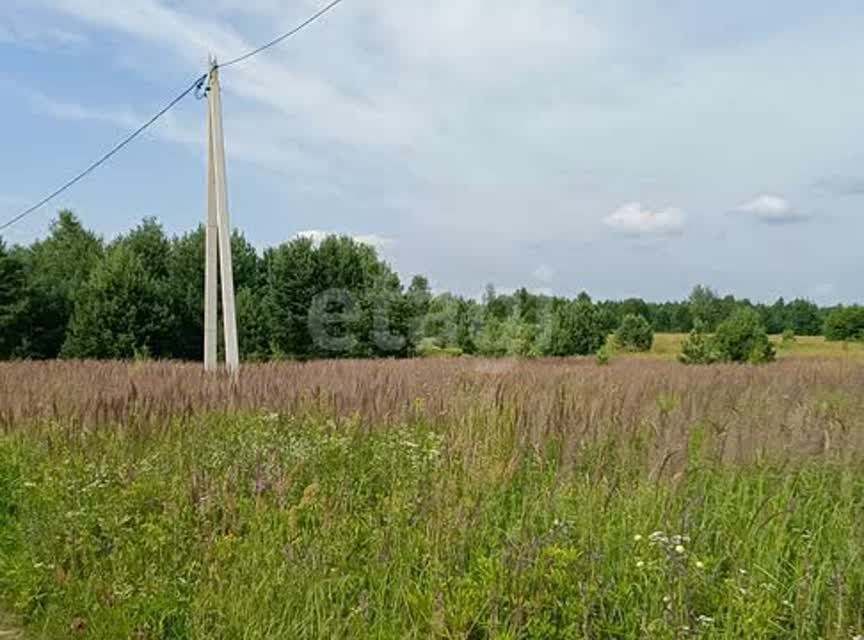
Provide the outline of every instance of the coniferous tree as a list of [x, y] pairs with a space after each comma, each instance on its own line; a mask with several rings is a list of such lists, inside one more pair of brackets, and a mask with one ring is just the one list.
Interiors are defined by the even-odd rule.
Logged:
[[626, 351], [639, 352], [646, 352], [651, 350], [654, 340], [654, 331], [647, 319], [640, 315], [628, 314], [623, 320], [615, 335], [615, 341], [618, 346]]
[[28, 297], [26, 350], [22, 355], [29, 358], [48, 359], [57, 357], [64, 343], [72, 314], [79, 295], [91, 273], [103, 258], [103, 243], [93, 232], [87, 231], [72, 212], [63, 210], [52, 224], [47, 239], [32, 244], [26, 255], [27, 260]]
[[8, 252], [5, 245], [0, 238], [0, 359], [7, 359], [16, 354], [26, 343], [26, 336], [24, 330], [24, 320], [27, 307], [25, 269], [23, 261], [19, 255]]

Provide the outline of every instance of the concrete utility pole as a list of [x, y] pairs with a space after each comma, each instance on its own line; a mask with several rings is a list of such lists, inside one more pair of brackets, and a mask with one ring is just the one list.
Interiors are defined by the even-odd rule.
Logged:
[[227, 185], [221, 98], [218, 67], [215, 59], [211, 59], [208, 89], [208, 215], [206, 230], [204, 347], [205, 370], [214, 371], [218, 368], [217, 357], [217, 298], [218, 294], [217, 275], [217, 261], [221, 267], [223, 322], [225, 344], [226, 366], [229, 372], [236, 373], [239, 369], [239, 359], [230, 230], [228, 211]]

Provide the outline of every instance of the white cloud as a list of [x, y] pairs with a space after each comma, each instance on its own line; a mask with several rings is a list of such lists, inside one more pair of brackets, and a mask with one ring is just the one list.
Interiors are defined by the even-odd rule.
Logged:
[[837, 287], [831, 283], [818, 283], [810, 288], [809, 293], [813, 296], [822, 300], [826, 299], [835, 294]]
[[313, 244], [317, 245], [330, 236], [335, 234], [320, 230], [306, 230], [296, 233], [292, 238], [292, 240], [303, 239], [311, 240]]
[[49, 51], [53, 49], [66, 49], [83, 46], [88, 43], [87, 37], [78, 32], [42, 25], [28, 25], [20, 26], [9, 23], [0, 25], [0, 43], [14, 45], [38, 51]]
[[[557, 0], [483, 0], [442, 2], [372, 0], [343, 5], [295, 39], [223, 74], [227, 152], [255, 161], [281, 172], [299, 168], [322, 182], [333, 182], [334, 156], [358, 179], [380, 180], [387, 172], [400, 174], [398, 182], [390, 179], [390, 197], [399, 199], [415, 188], [425, 197], [440, 184], [453, 186], [477, 179], [506, 182], [507, 176], [525, 176], [534, 155], [548, 156], [548, 144], [526, 129], [526, 110], [544, 120], [543, 103], [558, 102], [554, 79], [572, 78], [576, 68], [588, 70], [611, 48], [611, 34], [582, 8]], [[224, 59], [241, 54], [306, 17], [319, 3], [307, 0], [286, 8], [285, 3], [220, 0], [218, 13], [210, 11], [209, 3], [193, 0], [180, 5], [162, 0], [131, 0], [119, 4], [96, 0], [32, 0], [43, 8], [96, 28], [123, 33], [158, 59], [170, 56], [172, 68], [200, 71], [209, 51]], [[256, 36], [248, 24], [240, 36], [237, 14], [254, 15], [261, 25]], [[598, 88], [594, 77], [576, 89], [589, 100]], [[513, 153], [501, 154], [501, 147], [512, 147]], [[602, 85], [616, 84], [605, 76]], [[535, 174], [547, 175], [538, 164]]]
[[[709, 262], [729, 244], [709, 239], [742, 192], [756, 194], [767, 185], [807, 185], [827, 170], [854, 177], [861, 155], [849, 131], [857, 127], [862, 90], [848, 84], [848, 62], [864, 52], [864, 14], [840, 3], [779, 9], [782, 0], [755, 3], [737, 0], [712, 8], [681, 3], [673, 13], [641, 0], [367, 0], [346, 3], [298, 36], [241, 65], [223, 70], [226, 142], [230, 163], [254, 163], [256, 171], [230, 170], [231, 194], [245, 193], [247, 208], [293, 205], [302, 218], [268, 217], [261, 235], [287, 237], [297, 228], [372, 229], [400, 240], [393, 253], [401, 268], [438, 277], [443, 287], [469, 291], [483, 279], [523, 284], [541, 261], [558, 265], [557, 283], [578, 278], [602, 259], [618, 263], [584, 285], [601, 296], [600, 287], [622, 287], [637, 261], [645, 282], [661, 282], [654, 291], [686, 290], [689, 283], [666, 277]], [[79, 83], [51, 83], [40, 74], [18, 73], [12, 80], [32, 84], [58, 103], [40, 108], [63, 120], [106, 120], [125, 130], [149, 117], [162, 99], [202, 72], [210, 51], [224, 60], [286, 31], [322, 5], [318, 0], [123, 0], [7, 0], [33, 14], [33, 28], [47, 23], [89, 37], [100, 58]], [[190, 101], [155, 129], [153, 134], [204, 151], [204, 112]], [[656, 210], [662, 203], [686, 203], [687, 210], [704, 212], [688, 243], [667, 243], [666, 237], [685, 228], [685, 215], [676, 209]], [[93, 77], [108, 86], [119, 72], [142, 80], [136, 89], [93, 93]], [[639, 239], [610, 247], [596, 240], [610, 229]], [[628, 204], [599, 222], [598, 217], [635, 194], [654, 209]], [[849, 254], [856, 223], [851, 214], [841, 241]], [[632, 257], [632, 247], [659, 247], [669, 252]], [[794, 207], [811, 212], [815, 202], [804, 193]], [[827, 108], [823, 96], [842, 94], [850, 97]], [[762, 249], [747, 261], [750, 268], [765, 257]], [[730, 110], [727, 96], [747, 96]], [[69, 74], [84, 73], [73, 59]], [[58, 148], [78, 141], [52, 140]], [[722, 265], [724, 274], [742, 265]]]
[[782, 197], [774, 195], [762, 195], [738, 207], [734, 210], [736, 213], [752, 217], [766, 223], [782, 223], [800, 221], [807, 217], [794, 209], [787, 200]]
[[[137, 113], [127, 107], [119, 108], [105, 106], [93, 107], [60, 100], [18, 84], [13, 84], [0, 79], [0, 86], [3, 90], [28, 100], [35, 111], [61, 121], [80, 122], [93, 122], [109, 124], [118, 129], [118, 137], [136, 129], [153, 114]], [[181, 124], [173, 112], [168, 112], [144, 134], [154, 135], [164, 140], [193, 147], [203, 152], [205, 147], [204, 126], [202, 121], [198, 130]]]
[[[370, 246], [380, 251], [394, 245], [394, 240], [375, 234], [365, 234], [350, 236], [356, 242]], [[333, 236], [343, 236], [348, 234], [319, 230], [307, 230], [296, 233], [292, 239], [304, 238], [308, 239], [317, 245], [327, 238]]]
[[658, 211], [654, 211], [644, 208], [641, 203], [636, 202], [623, 205], [604, 219], [604, 223], [617, 232], [633, 235], [665, 235], [678, 233], [683, 229], [686, 219], [684, 212], [679, 209], [671, 208]]
[[557, 273], [554, 267], [547, 264], [540, 264], [535, 269], [533, 273], [534, 280], [544, 283], [548, 283], [552, 281]]
[[379, 250], [379, 251], [394, 245], [394, 240], [375, 234], [366, 234], [364, 235], [354, 236], [354, 240], [362, 244], [365, 244], [373, 247]]

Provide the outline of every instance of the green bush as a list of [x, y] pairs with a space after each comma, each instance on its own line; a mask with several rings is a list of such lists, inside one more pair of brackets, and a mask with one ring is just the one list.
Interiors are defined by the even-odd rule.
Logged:
[[463, 355], [462, 350], [457, 347], [442, 347], [435, 338], [425, 338], [419, 342], [417, 349], [418, 355], [421, 357], [459, 357]]
[[599, 366], [606, 366], [610, 364], [611, 359], [611, 355], [609, 347], [605, 345], [596, 353], [596, 361]]
[[654, 340], [654, 334], [652, 326], [644, 316], [633, 314], [625, 316], [620, 326], [615, 334], [615, 341], [618, 347], [626, 351], [635, 352], [646, 352], [651, 350]]
[[577, 355], [584, 356], [596, 354], [605, 343], [607, 338], [599, 310], [590, 300], [581, 298], [574, 301], [557, 299], [553, 301], [549, 312], [543, 323], [537, 343], [537, 352], [543, 356], [564, 357]]
[[749, 362], [755, 364], [760, 364], [774, 361], [776, 357], [776, 351], [770, 340], [759, 315], [754, 309], [742, 308], [733, 313], [731, 317], [719, 326], [713, 340], [720, 359], [726, 362]]
[[679, 361], [688, 365], [694, 365], [713, 364], [721, 358], [717, 352], [713, 338], [704, 332], [704, 326], [700, 320], [682, 344], [682, 351], [679, 355]]
[[831, 311], [826, 319], [825, 328], [825, 336], [828, 341], [845, 341], [864, 340], [864, 307], [858, 306], [852, 306], [850, 307], [839, 307]]
[[743, 308], [734, 312], [731, 317], [719, 325], [716, 334], [710, 336], [704, 332], [703, 325], [699, 324], [684, 341], [679, 359], [682, 363], [690, 365], [699, 364], [711, 364], [720, 362], [762, 364], [772, 362], [776, 359], [776, 351], [762, 323], [757, 311], [747, 308]]

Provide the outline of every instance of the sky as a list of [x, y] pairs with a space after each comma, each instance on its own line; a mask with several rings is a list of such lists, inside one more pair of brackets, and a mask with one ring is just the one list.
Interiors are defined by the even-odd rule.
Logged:
[[[805, 297], [824, 303], [864, 301], [861, 251], [864, 228], [864, 88], [857, 62], [864, 58], [864, 6], [858, 0], [730, 0], [720, 3], [667, 0], [346, 0], [326, 17], [278, 47], [222, 73], [231, 221], [261, 250], [303, 234], [343, 233], [373, 244], [401, 275], [427, 274], [435, 290], [478, 296], [486, 283], [570, 296], [585, 289], [597, 298], [682, 299], [697, 282], [753, 300]], [[0, 160], [0, 219], [8, 219], [92, 162], [206, 71], [209, 54], [228, 60], [286, 31], [320, 8], [324, 0], [3, 0], [0, 15], [0, 126], [5, 145]], [[108, 239], [153, 215], [173, 234], [192, 229], [206, 217], [206, 104], [191, 96], [105, 167], [5, 234], [8, 243], [26, 243], [45, 234], [57, 208], [71, 208], [93, 229]]]

